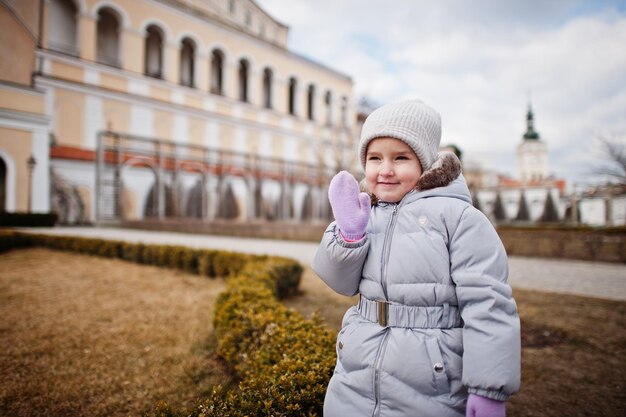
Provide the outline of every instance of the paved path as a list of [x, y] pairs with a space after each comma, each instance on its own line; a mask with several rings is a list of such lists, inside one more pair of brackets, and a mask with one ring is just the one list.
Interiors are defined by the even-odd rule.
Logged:
[[[566, 260], [521, 257], [511, 256], [509, 260], [510, 269], [509, 280], [513, 287], [598, 297], [626, 301], [626, 265], [621, 264]], [[103, 238], [148, 243], [182, 245], [198, 248], [220, 249], [259, 254], [272, 254], [294, 258], [308, 267], [311, 262], [317, 247], [317, 243], [248, 238], [243, 238], [164, 232], [145, 231], [128, 229], [81, 227], [57, 227], [53, 228], [41, 228], [21, 229], [28, 232]]]

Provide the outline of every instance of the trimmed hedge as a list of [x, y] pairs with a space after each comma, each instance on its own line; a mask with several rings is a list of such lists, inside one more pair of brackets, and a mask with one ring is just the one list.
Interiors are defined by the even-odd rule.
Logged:
[[58, 215], [55, 213], [36, 213], [14, 212], [4, 212], [0, 211], [0, 227], [53, 227], [56, 223], [58, 219]]
[[316, 315], [306, 320], [297, 312], [282, 305], [278, 299], [296, 293], [301, 278], [302, 266], [291, 259], [268, 256], [259, 256], [212, 250], [192, 249], [179, 246], [151, 245], [94, 239], [27, 234], [15, 232], [0, 232], [0, 252], [15, 248], [40, 246], [126, 260], [139, 263], [174, 268], [210, 277], [227, 276], [227, 289], [219, 295], [215, 308], [214, 325], [218, 343], [217, 352], [240, 379], [237, 389], [226, 391], [218, 385], [208, 398], [190, 410], [175, 410], [163, 402], [143, 416], [166, 417], [207, 417], [282, 416], [286, 417], [321, 416], [325, 391], [335, 365], [335, 335], [329, 331]]

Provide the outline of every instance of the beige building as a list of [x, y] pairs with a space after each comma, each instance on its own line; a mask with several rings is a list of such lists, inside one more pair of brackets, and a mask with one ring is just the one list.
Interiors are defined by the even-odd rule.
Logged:
[[[234, 196], [240, 219], [277, 216], [281, 209], [292, 204], [290, 218], [303, 218], [306, 203], [325, 192], [322, 183], [308, 179], [316, 166], [332, 170], [352, 164], [355, 115], [350, 77], [287, 50], [288, 27], [269, 16], [252, 0], [0, 0], [0, 191], [0, 211], [58, 211], [67, 222], [92, 221], [107, 218], [139, 219], [150, 215], [213, 218], [219, 215], [218, 202], [226, 190]], [[313, 216], [324, 216], [323, 207], [313, 207]], [[262, 195], [263, 203], [253, 200]]]

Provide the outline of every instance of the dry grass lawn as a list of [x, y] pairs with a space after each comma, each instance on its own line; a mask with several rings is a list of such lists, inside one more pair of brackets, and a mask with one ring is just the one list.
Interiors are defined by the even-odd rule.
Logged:
[[[215, 297], [224, 287], [223, 280], [211, 280], [169, 270], [40, 249], [29, 249], [0, 254], [0, 416], [113, 416], [138, 415], [162, 398], [175, 406], [190, 406], [216, 383], [230, 384], [231, 380], [212, 352], [211, 317]], [[508, 406], [508, 417], [544, 416], [549, 417], [626, 416], [626, 335], [625, 331], [626, 303], [565, 295], [515, 290], [523, 326], [522, 391], [511, 399]], [[357, 300], [334, 294], [307, 268], [304, 273], [300, 295], [285, 302], [306, 316], [317, 310], [332, 329], [338, 330], [344, 311]]]
[[228, 384], [230, 379], [213, 353], [212, 324], [212, 311], [216, 295], [224, 288], [224, 280], [213, 280], [170, 270], [111, 260], [39, 249], [11, 251], [0, 256], [0, 416], [115, 416], [138, 415], [162, 399], [179, 406], [190, 406], [216, 383]]

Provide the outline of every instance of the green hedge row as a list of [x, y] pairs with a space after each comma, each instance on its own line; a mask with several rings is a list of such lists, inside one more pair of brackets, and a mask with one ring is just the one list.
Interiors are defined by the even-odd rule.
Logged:
[[325, 392], [335, 364], [335, 337], [316, 316], [306, 319], [277, 300], [297, 291], [302, 272], [302, 266], [291, 259], [171, 246], [149, 245], [94, 239], [27, 234], [12, 232], [0, 232], [0, 252], [19, 247], [38, 246], [127, 260], [140, 263], [175, 268], [212, 277], [219, 276], [227, 277], [227, 289], [219, 295], [215, 308], [214, 325], [218, 343], [217, 352], [240, 379], [236, 389], [225, 391], [218, 386], [208, 398], [190, 410], [175, 410], [163, 402], [144, 416], [165, 417], [178, 417], [311, 416], [321, 416]]
[[53, 227], [56, 223], [58, 219], [58, 215], [55, 213], [35, 213], [13, 212], [4, 212], [0, 211], [0, 227]]

